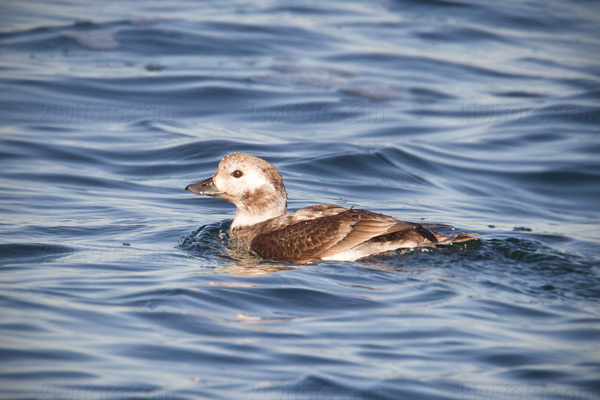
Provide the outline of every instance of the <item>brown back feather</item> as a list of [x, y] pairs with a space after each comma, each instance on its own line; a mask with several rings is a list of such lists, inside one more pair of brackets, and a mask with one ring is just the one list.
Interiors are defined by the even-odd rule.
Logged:
[[279, 229], [257, 235], [251, 242], [251, 248], [263, 258], [279, 261], [302, 262], [307, 262], [334, 255], [350, 249], [364, 242], [376, 237], [409, 230], [418, 230], [420, 235], [435, 243], [437, 239], [429, 231], [418, 224], [407, 223], [388, 216], [358, 209], [346, 209], [336, 214], [301, 221]]

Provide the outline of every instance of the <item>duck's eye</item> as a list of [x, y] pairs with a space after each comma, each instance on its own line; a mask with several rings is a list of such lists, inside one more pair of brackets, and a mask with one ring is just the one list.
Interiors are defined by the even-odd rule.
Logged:
[[239, 178], [244, 175], [243, 174], [240, 170], [235, 170], [232, 174], [232, 176], [236, 178]]

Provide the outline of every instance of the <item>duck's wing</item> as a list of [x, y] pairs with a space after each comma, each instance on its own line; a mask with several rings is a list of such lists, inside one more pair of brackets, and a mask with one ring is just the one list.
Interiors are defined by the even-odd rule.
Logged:
[[346, 209], [331, 205], [339, 209], [328, 208], [320, 211], [331, 211], [331, 215], [317, 216], [310, 218], [301, 219], [290, 225], [283, 225], [278, 229], [259, 234], [251, 241], [251, 248], [263, 258], [272, 260], [302, 263], [313, 261], [339, 254], [373, 238], [397, 232], [417, 230], [419, 235], [429, 243], [437, 243], [437, 239], [432, 233], [418, 224], [403, 222], [389, 216], [358, 209]]
[[325, 217], [337, 215], [350, 209], [335, 205], [327, 204], [322, 204], [304, 208], [288, 214], [270, 220], [260, 229], [266, 232], [275, 231], [295, 224], [303, 221], [314, 220]]

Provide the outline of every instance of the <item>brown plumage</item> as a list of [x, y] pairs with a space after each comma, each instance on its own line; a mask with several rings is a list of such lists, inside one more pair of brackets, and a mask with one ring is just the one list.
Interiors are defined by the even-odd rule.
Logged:
[[446, 237], [423, 226], [448, 226], [441, 224], [404, 222], [392, 217], [360, 209], [350, 209], [334, 205], [315, 205], [286, 215], [286, 201], [287, 197], [281, 176], [271, 164], [259, 158], [242, 153], [232, 153], [223, 158], [216, 172], [211, 178], [185, 188], [193, 193], [224, 198], [237, 206], [237, 213], [231, 228], [232, 239], [239, 245], [255, 252], [264, 259], [300, 263], [313, 262], [319, 260], [341, 260], [350, 261], [390, 250], [473, 240], [473, 236], [457, 233]]

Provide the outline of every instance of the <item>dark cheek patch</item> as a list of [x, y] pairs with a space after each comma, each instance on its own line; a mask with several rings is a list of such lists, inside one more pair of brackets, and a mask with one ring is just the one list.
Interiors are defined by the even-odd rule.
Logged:
[[256, 204], [258, 205], [263, 203], [265, 199], [266, 194], [264, 189], [260, 188], [259, 189], [252, 191], [248, 190], [244, 191], [240, 198], [241, 198], [242, 201], [246, 201], [250, 203], [251, 204]]

